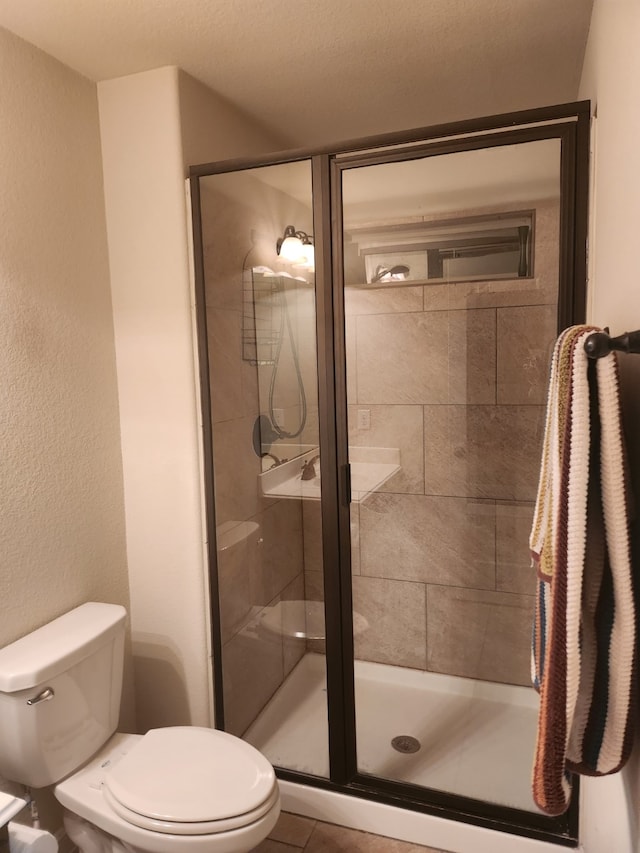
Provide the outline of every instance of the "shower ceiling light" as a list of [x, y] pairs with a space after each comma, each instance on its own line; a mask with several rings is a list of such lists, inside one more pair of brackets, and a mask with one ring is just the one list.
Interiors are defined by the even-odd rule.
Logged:
[[310, 268], [314, 266], [314, 249], [312, 241], [313, 237], [305, 232], [296, 230], [294, 226], [288, 225], [285, 229], [283, 236], [277, 240], [276, 247], [277, 253], [283, 260], [288, 261], [297, 265]]

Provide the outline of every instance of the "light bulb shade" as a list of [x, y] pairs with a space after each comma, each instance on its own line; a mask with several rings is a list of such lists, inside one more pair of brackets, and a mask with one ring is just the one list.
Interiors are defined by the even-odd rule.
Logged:
[[301, 247], [301, 253], [299, 259], [296, 261], [295, 266], [299, 266], [307, 269], [315, 269], [315, 258], [314, 247], [312, 243], [303, 241]]
[[293, 236], [286, 236], [281, 243], [279, 252], [280, 256], [283, 260], [294, 262], [298, 261], [303, 256], [303, 244], [301, 238], [291, 235]]
[[313, 268], [314, 264], [314, 254], [312, 240], [312, 236], [303, 231], [297, 231], [293, 225], [287, 225], [285, 229], [282, 237], [277, 240], [276, 245], [276, 250], [281, 259], [285, 261], [302, 267]]

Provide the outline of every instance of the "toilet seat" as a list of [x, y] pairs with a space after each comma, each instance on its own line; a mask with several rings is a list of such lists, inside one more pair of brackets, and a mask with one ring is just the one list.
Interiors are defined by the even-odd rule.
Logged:
[[270, 797], [261, 807], [250, 812], [230, 818], [205, 822], [180, 822], [162, 821], [139, 814], [128, 809], [116, 800], [106, 788], [104, 792], [105, 800], [117, 815], [132, 825], [154, 832], [176, 835], [212, 835], [227, 832], [249, 826], [263, 817], [275, 806], [279, 799], [279, 792], [275, 787]]
[[269, 762], [256, 749], [245, 742], [224, 732], [206, 728], [190, 727], [172, 727], [152, 730], [142, 737], [104, 776], [103, 796], [115, 813], [129, 823], [149, 831], [178, 835], [195, 835], [216, 834], [248, 826], [268, 813], [278, 801], [279, 795], [275, 774]]

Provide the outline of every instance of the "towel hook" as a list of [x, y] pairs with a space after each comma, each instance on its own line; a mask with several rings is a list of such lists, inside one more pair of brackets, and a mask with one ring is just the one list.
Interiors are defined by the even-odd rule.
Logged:
[[597, 359], [607, 355], [613, 351], [619, 351], [629, 353], [640, 353], [640, 330], [625, 333], [616, 337], [610, 337], [607, 330], [600, 332], [595, 332], [588, 336], [584, 344], [584, 348], [589, 358]]

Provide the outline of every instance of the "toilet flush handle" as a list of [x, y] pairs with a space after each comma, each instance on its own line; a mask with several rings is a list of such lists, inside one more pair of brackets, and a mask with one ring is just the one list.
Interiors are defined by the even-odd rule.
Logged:
[[34, 697], [27, 700], [27, 704], [31, 706], [40, 703], [40, 702], [49, 700], [53, 698], [55, 694], [53, 689], [51, 687], [47, 687]]

